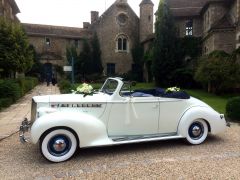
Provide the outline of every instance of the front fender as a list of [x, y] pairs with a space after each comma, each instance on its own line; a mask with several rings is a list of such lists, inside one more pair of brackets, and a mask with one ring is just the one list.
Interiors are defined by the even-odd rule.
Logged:
[[216, 134], [222, 132], [226, 129], [226, 122], [223, 116], [222, 118], [221, 115], [210, 107], [200, 106], [195, 106], [197, 107], [192, 107], [185, 112], [181, 118], [181, 119], [178, 126], [178, 134], [181, 136], [186, 137], [188, 132], [188, 129], [190, 125], [194, 120], [201, 119], [205, 120], [209, 125], [212, 134]]
[[31, 141], [35, 144], [38, 142], [43, 133], [52, 128], [59, 127], [67, 127], [73, 129], [76, 133], [77, 134], [80, 141], [79, 145], [80, 147], [84, 147], [95, 146], [103, 144], [111, 143], [109, 138], [108, 138], [105, 124], [100, 120], [90, 115], [82, 113], [58, 112], [54, 112], [56, 113], [53, 113], [42, 116], [36, 120], [33, 124], [31, 128]]

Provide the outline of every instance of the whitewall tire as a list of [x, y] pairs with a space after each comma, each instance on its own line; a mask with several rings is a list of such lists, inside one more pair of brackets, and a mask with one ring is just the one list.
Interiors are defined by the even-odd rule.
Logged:
[[56, 129], [54, 130], [53, 130], [44, 135], [40, 142], [40, 149], [43, 156], [48, 160], [52, 162], [62, 162], [67, 160], [72, 157], [75, 152], [78, 145], [78, 142], [75, 136], [71, 131], [64, 129]]
[[189, 143], [195, 145], [203, 143], [207, 137], [208, 133], [208, 126], [206, 122], [203, 120], [200, 119], [193, 121], [189, 126], [187, 130], [187, 136], [186, 138]]

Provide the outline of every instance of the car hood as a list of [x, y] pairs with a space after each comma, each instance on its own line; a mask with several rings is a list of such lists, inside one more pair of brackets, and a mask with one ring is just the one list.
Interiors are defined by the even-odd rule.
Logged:
[[89, 95], [85, 96], [85, 97], [81, 94], [69, 94], [51, 95], [37, 96], [33, 97], [33, 98], [36, 103], [80, 103], [78, 102], [86, 103], [90, 102], [103, 103], [107, 101], [107, 97], [109, 96], [103, 93], [95, 93], [97, 94]]
[[37, 96], [33, 97], [33, 100], [38, 104], [37, 106], [40, 117], [41, 116], [47, 113], [60, 112], [75, 112], [82, 113], [80, 112], [87, 114], [100, 118], [104, 111], [106, 107], [107, 103], [107, 99], [109, 95], [102, 93], [97, 93], [92, 95], [84, 96], [80, 94], [69, 94], [55, 95]]

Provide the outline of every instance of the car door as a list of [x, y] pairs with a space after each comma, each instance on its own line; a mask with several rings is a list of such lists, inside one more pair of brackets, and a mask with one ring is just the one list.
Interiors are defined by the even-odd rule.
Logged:
[[189, 101], [185, 99], [166, 98], [160, 98], [160, 109], [159, 128], [159, 134], [173, 134], [177, 132], [177, 128], [180, 120], [184, 113], [189, 107]]
[[123, 136], [144, 135], [149, 135], [158, 133], [159, 106], [159, 97], [126, 97], [119, 101], [113, 101], [108, 121], [108, 132], [109, 136]]

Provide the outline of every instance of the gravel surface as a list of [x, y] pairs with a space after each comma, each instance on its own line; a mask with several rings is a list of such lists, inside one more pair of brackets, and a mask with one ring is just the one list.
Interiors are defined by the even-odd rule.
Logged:
[[0, 179], [35, 179], [39, 180], [62, 179], [152, 179], [176, 179], [180, 180], [185, 179], [240, 179], [240, 125], [234, 124], [224, 133], [216, 136], [210, 135], [204, 144], [196, 146], [187, 145], [184, 140], [175, 140], [136, 144], [97, 148], [82, 149], [78, 151], [71, 160], [63, 163], [50, 163], [42, 157], [37, 146], [30, 144], [22, 145], [18, 140], [18, 133], [4, 140], [0, 141]]

